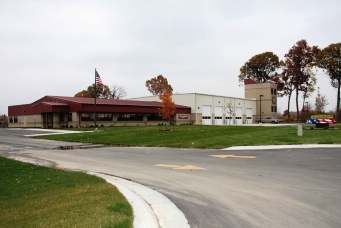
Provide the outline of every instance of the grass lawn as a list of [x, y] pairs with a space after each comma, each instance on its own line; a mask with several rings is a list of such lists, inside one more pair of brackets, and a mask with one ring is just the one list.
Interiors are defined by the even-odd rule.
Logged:
[[116, 187], [97, 177], [78, 172], [69, 172], [11, 160], [0, 156], [0, 227], [123, 227], [132, 227], [133, 221], [133, 213], [130, 205]]
[[[77, 142], [96, 143], [109, 145], [122, 146], [142, 146], [159, 147], [198, 148], [214, 148], [219, 149], [234, 146], [265, 145], [305, 144], [341, 144], [341, 129], [340, 125], [331, 125], [332, 128], [327, 130], [312, 130], [308, 127], [303, 127], [303, 136], [297, 137], [297, 126], [291, 126], [226, 126], [183, 125], [179, 126], [168, 126], [168, 132], [164, 126], [145, 126], [123, 127], [108, 127], [98, 128], [99, 132], [45, 136], [40, 136], [39, 138]], [[84, 131], [93, 130], [85, 128]]]

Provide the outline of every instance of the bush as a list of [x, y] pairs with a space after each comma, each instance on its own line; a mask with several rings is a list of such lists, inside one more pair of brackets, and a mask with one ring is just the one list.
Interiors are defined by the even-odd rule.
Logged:
[[73, 128], [73, 125], [70, 125], [70, 128]]

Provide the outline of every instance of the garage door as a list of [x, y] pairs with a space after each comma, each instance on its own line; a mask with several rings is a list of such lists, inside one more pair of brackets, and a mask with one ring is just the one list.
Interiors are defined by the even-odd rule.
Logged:
[[202, 124], [205, 125], [211, 125], [212, 123], [211, 116], [212, 118], [211, 106], [202, 106]]
[[252, 108], [247, 108], [246, 111], [246, 123], [248, 124], [252, 124], [253, 123], [252, 116]]
[[236, 124], [239, 125], [243, 124], [242, 119], [242, 108], [235, 108], [235, 114]]
[[215, 120], [215, 125], [223, 125], [223, 107], [221, 106], [217, 106], [214, 108]]

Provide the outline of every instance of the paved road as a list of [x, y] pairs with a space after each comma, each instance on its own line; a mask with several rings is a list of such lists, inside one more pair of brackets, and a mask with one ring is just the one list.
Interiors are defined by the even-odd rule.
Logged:
[[126, 178], [150, 187], [165, 195], [175, 203], [184, 213], [190, 223], [191, 227], [341, 227], [341, 148], [329, 148], [268, 150], [232, 151], [189, 149], [112, 147], [89, 149], [65, 150], [57, 150], [45, 149], [59, 146], [60, 142], [49, 142], [47, 147], [44, 141], [40, 141], [22, 138], [19, 132], [9, 134], [7, 130], [0, 130], [0, 154], [4, 155], [10, 153], [22, 154], [52, 161], [65, 168], [105, 173]]

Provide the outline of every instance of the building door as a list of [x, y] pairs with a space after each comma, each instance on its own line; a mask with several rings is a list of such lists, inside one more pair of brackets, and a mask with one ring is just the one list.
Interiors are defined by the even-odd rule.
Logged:
[[235, 114], [236, 124], [239, 125], [243, 124], [242, 119], [242, 108], [235, 108]]
[[212, 123], [211, 116], [212, 118], [211, 106], [204, 105], [203, 107], [202, 105], [202, 124], [205, 125], [212, 125]]
[[246, 108], [246, 124], [252, 124], [253, 123], [252, 116], [252, 108]]
[[223, 107], [221, 106], [217, 106], [214, 108], [215, 120], [215, 125], [223, 125]]
[[53, 114], [51, 113], [44, 113], [42, 114], [43, 120], [43, 128], [53, 128]]

